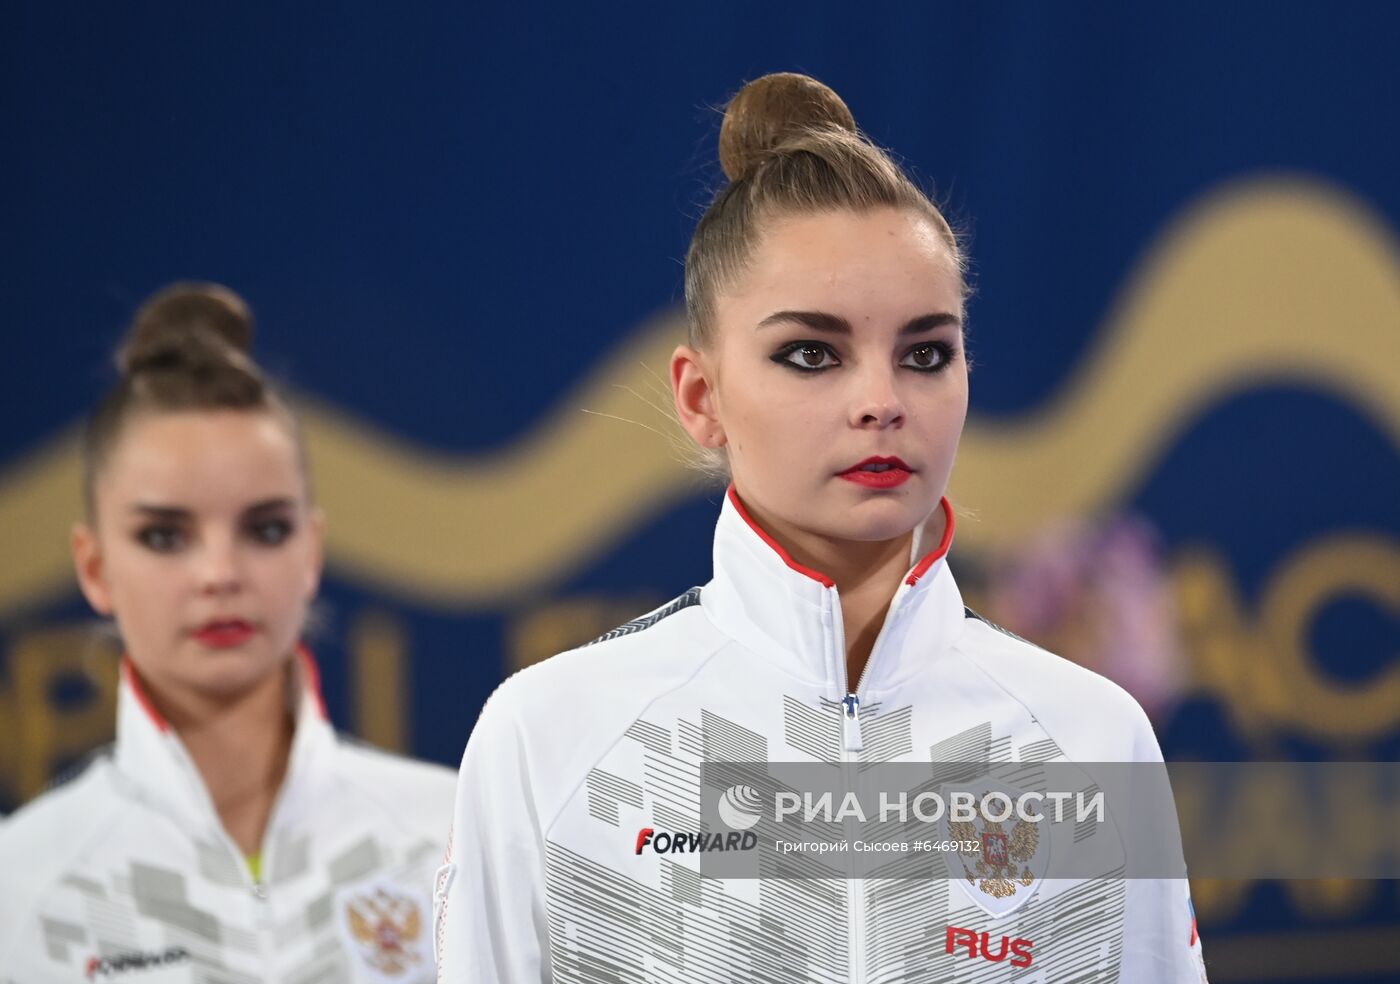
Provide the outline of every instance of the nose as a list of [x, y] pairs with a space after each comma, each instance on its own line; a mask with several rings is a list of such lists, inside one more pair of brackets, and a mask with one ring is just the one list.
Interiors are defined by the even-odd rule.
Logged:
[[906, 410], [899, 395], [892, 373], [882, 367], [865, 372], [859, 377], [857, 394], [852, 406], [852, 426], [863, 429], [869, 428], [880, 429], [902, 426], [905, 420]]
[[242, 572], [235, 538], [230, 534], [218, 532], [207, 532], [202, 539], [199, 557], [199, 575], [201, 592], [209, 596], [220, 597], [238, 593], [242, 587]]

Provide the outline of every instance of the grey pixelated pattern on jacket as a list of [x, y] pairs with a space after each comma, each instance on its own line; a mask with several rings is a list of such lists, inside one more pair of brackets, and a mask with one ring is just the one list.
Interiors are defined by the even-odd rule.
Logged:
[[668, 617], [684, 609], [700, 603], [701, 587], [694, 587], [656, 610], [615, 628], [585, 645], [589, 646], [618, 638], [648, 629]]
[[[267, 977], [240, 972], [227, 966], [230, 956], [256, 954], [264, 944], [254, 933], [195, 902], [187, 873], [176, 865], [167, 867], [133, 858], [130, 862], [94, 876], [70, 871], [58, 884], [83, 899], [92, 924], [84, 925], [39, 913], [43, 947], [51, 959], [68, 964], [75, 955], [117, 955], [150, 952], [139, 936], [141, 921], [153, 921], [163, 927], [170, 943], [184, 951], [191, 984], [269, 984]], [[301, 984], [340, 984], [347, 980], [346, 956], [333, 938], [334, 898], [338, 888], [373, 873], [398, 852], [371, 835], [359, 840], [327, 863], [324, 872], [312, 872], [307, 862], [307, 846], [295, 838], [278, 843], [273, 881], [289, 882], [298, 878], [325, 878], [325, 889], [303, 908], [272, 928], [274, 940], [281, 943], [310, 934], [323, 936], [323, 942], [276, 980]], [[201, 879], [209, 885], [240, 885], [244, 879], [226, 850], [217, 844], [195, 840]], [[404, 859], [417, 864], [437, 852], [437, 845], [424, 840], [407, 851]]]
[[[742, 886], [711, 879], [666, 860], [659, 889], [546, 838], [547, 905], [552, 967], [556, 984], [581, 984], [602, 979], [673, 984], [836, 984], [847, 980], [847, 936], [853, 905], [864, 909], [867, 939], [866, 978], [880, 984], [910, 984], [957, 980], [985, 984], [1008, 979], [1006, 964], [957, 965], [945, 955], [942, 928], [979, 918], [974, 906], [954, 890], [951, 878], [910, 880], [883, 878], [859, 881], [852, 901], [843, 880], [791, 878], [776, 870], [759, 879], [756, 903]], [[628, 777], [594, 767], [583, 786], [590, 820], [618, 828], [620, 807], [649, 804], [655, 823], [682, 830], [700, 829], [698, 789], [705, 761], [763, 761], [769, 758], [769, 739], [735, 721], [700, 707], [697, 720], [677, 719], [671, 728], [646, 718], [636, 720], [623, 736], [643, 747], [642, 773]], [[1055, 951], [1037, 956], [1038, 981], [1118, 982], [1125, 887], [1119, 868], [1050, 900], [1037, 896], [998, 924], [997, 933], [1056, 941]], [[939, 762], [956, 772], [967, 762], [1022, 761], [1029, 775], [1042, 762], [1064, 757], [1052, 738], [1017, 745], [1011, 735], [997, 735], [990, 720], [948, 736], [926, 749], [936, 781], [953, 780], [954, 774], [940, 775]], [[783, 697], [785, 741], [820, 761], [836, 747], [819, 736], [838, 734], [842, 704], [824, 699], [814, 706], [787, 694]], [[908, 754], [914, 749], [909, 706], [878, 713], [862, 708], [867, 745], [878, 745], [882, 758]]]

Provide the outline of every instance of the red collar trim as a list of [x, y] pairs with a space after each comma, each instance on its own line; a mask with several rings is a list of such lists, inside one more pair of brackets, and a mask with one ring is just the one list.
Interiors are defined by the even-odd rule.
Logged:
[[322, 720], [329, 720], [321, 688], [319, 667], [314, 656], [304, 643], [298, 643], [296, 652], [301, 664], [303, 672], [303, 686], [314, 698], [316, 708]]
[[[120, 663], [120, 670], [139, 705], [158, 730], [163, 733], [170, 731], [170, 724], [154, 706], [140, 679], [133, 662], [127, 654], [123, 654]], [[312, 695], [317, 710], [322, 720], [329, 720], [321, 689], [319, 668], [314, 656], [305, 644], [297, 643], [296, 655], [302, 669], [303, 687]]]
[[945, 530], [938, 546], [919, 561], [911, 571], [906, 579], [906, 583], [911, 586], [915, 585], [934, 563], [946, 555], [950, 547], [953, 538], [955, 522], [953, 510], [948, 499], [945, 495], [940, 501], [940, 506], [943, 511], [945, 519]]
[[121, 658], [120, 669], [125, 681], [132, 691], [139, 705], [158, 730], [163, 733], [170, 730], [169, 722], [162, 716], [151, 701], [141, 682], [134, 665], [129, 656], [124, 653]]
[[726, 494], [740, 516], [759, 538], [771, 548], [789, 568], [829, 588], [834, 587], [836, 583], [825, 574], [797, 563], [782, 546], [757, 524], [753, 520], [740, 500], [735, 487], [731, 484]]
[[[784, 548], [754, 521], [739, 498], [733, 484], [728, 487], [727, 496], [740, 516], [755, 534], [772, 549], [789, 568], [829, 588], [835, 586], [835, 582], [828, 576], [816, 570], [797, 563]], [[906, 578], [906, 583], [911, 586], [915, 585], [934, 563], [946, 555], [951, 546], [955, 524], [953, 510], [947, 496], [940, 498], [940, 506], [945, 516], [945, 530], [937, 547], [926, 555], [915, 565]]]

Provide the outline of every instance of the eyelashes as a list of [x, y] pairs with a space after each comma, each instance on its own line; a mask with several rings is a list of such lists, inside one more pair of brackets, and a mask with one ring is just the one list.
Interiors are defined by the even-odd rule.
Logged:
[[183, 530], [172, 524], [156, 524], [143, 527], [136, 532], [136, 541], [151, 551], [158, 553], [173, 553], [185, 545], [186, 539]]
[[908, 367], [917, 371], [931, 373], [940, 371], [950, 365], [954, 353], [952, 347], [945, 342], [935, 341], [922, 343], [911, 348], [900, 361], [899, 365]]
[[[805, 375], [820, 373], [837, 367], [842, 364], [835, 350], [828, 343], [809, 340], [799, 340], [784, 345], [770, 357], [771, 361]], [[955, 347], [944, 341], [927, 341], [911, 346], [900, 359], [897, 365], [922, 373], [931, 374], [941, 372], [951, 364], [956, 353]]]
[[[192, 535], [178, 523], [154, 523], [139, 528], [135, 533], [135, 539], [142, 546], [155, 553], [168, 554], [177, 553], [189, 545]], [[284, 518], [271, 518], [251, 521], [243, 524], [242, 535], [257, 546], [276, 547], [288, 540], [296, 532], [296, 526], [292, 520]]]
[[826, 343], [798, 341], [787, 344], [771, 357], [772, 361], [788, 366], [802, 372], [818, 372], [841, 365], [834, 352]]
[[274, 546], [279, 545], [290, 537], [294, 531], [294, 527], [290, 520], [279, 518], [258, 521], [249, 525], [248, 533], [257, 543], [267, 546]]

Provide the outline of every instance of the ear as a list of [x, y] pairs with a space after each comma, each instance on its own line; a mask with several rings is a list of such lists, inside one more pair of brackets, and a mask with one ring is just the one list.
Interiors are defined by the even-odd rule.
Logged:
[[675, 407], [682, 426], [701, 447], [713, 449], [725, 446], [727, 440], [717, 412], [713, 368], [708, 366], [704, 354], [684, 344], [675, 350], [671, 359], [670, 372]]
[[85, 522], [74, 523], [70, 536], [70, 546], [76, 574], [80, 589], [93, 609], [103, 616], [111, 616], [113, 612], [110, 592], [106, 583], [104, 559], [96, 531]]
[[306, 597], [308, 601], [314, 598], [319, 589], [319, 585], [324, 566], [324, 553], [325, 521], [323, 511], [318, 507], [311, 507], [308, 514], [308, 532], [310, 539], [310, 548], [312, 556], [308, 574], [307, 592]]

